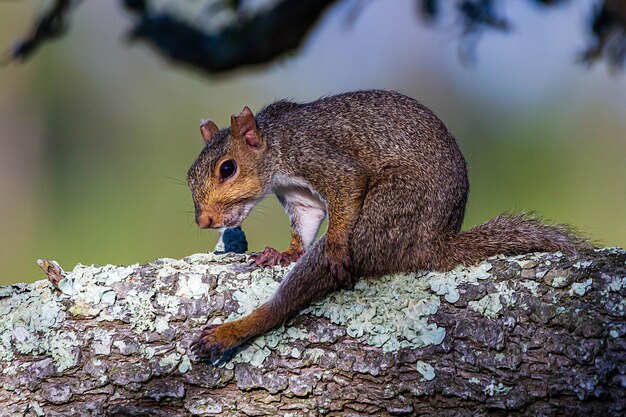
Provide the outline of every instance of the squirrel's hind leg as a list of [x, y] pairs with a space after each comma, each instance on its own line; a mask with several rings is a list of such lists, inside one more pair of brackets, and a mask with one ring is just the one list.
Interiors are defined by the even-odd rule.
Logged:
[[[436, 197], [419, 179], [403, 177], [388, 177], [371, 183], [350, 240], [350, 250], [355, 272], [359, 276], [380, 276], [386, 274], [435, 268], [443, 255], [445, 237], [457, 233], [461, 220], [457, 219], [457, 211], [447, 207], [437, 209], [442, 201], [431, 201]], [[456, 205], [462, 204], [461, 200]]]

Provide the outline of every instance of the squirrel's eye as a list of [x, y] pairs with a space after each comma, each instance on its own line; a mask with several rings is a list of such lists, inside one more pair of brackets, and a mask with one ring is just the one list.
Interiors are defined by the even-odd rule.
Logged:
[[223, 181], [227, 179], [233, 175], [236, 171], [236, 164], [234, 160], [227, 160], [221, 163], [219, 170], [220, 174], [220, 180]]

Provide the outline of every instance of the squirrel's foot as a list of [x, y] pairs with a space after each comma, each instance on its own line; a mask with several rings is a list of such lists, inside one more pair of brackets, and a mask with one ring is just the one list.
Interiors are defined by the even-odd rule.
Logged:
[[330, 273], [337, 281], [341, 287], [350, 289], [354, 287], [357, 279], [352, 273], [352, 268], [350, 255], [347, 251], [340, 251], [338, 255], [334, 251], [325, 255], [325, 261], [329, 269]]
[[196, 356], [207, 359], [213, 362], [221, 358], [226, 353], [242, 342], [228, 322], [224, 324], [214, 324], [206, 326], [202, 331], [200, 335], [191, 345], [191, 349]]
[[300, 250], [289, 250], [282, 252], [270, 247], [266, 247], [263, 251], [252, 255], [251, 259], [257, 266], [266, 267], [271, 267], [279, 265], [284, 266], [288, 266], [291, 262], [295, 262], [302, 256], [304, 252]]

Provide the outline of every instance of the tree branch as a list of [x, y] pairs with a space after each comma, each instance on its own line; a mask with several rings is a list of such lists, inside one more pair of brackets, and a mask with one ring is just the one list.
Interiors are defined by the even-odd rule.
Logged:
[[25, 61], [28, 58], [45, 42], [59, 37], [65, 33], [68, 27], [67, 21], [70, 14], [76, 6], [82, 2], [82, 0], [55, 0], [48, 10], [43, 13], [39, 16], [28, 34], [22, 39], [10, 50], [6, 59], [5, 63], [15, 60]]
[[337, 0], [301, 0], [295, 1], [283, 0], [267, 11], [262, 11], [235, 21], [218, 32], [207, 32], [168, 12], [152, 13], [145, 9], [139, 15], [140, 19], [131, 33], [130, 39], [143, 41], [172, 62], [184, 64], [212, 73], [223, 72], [244, 66], [269, 62], [276, 58], [299, 47], [307, 34], [328, 6]]
[[407, 274], [360, 281], [354, 291], [339, 291], [309, 308], [286, 325], [243, 346], [229, 361], [218, 364], [195, 362], [186, 349], [205, 323], [244, 315], [271, 296], [287, 268], [261, 270], [249, 267], [244, 255], [197, 254], [181, 260], [163, 259], [144, 265], [94, 267], [79, 265], [67, 274], [55, 262], [39, 262], [59, 287], [47, 281], [0, 287], [0, 409], [3, 415], [86, 415], [134, 416], [233, 415], [430, 415], [437, 416], [477, 414], [504, 415], [619, 415], [626, 407], [626, 337], [626, 250], [607, 249], [571, 257], [554, 254], [534, 254], [511, 258], [493, 258], [474, 268], [458, 268], [452, 272]]
[[[122, 0], [126, 10], [137, 17], [137, 22], [129, 35], [129, 39], [142, 41], [171, 62], [188, 66], [211, 74], [227, 72], [237, 68], [268, 63], [296, 50], [304, 43], [307, 35], [327, 8], [340, 0], [275, 0], [269, 8], [251, 11], [247, 9], [246, 3], [239, 0], [212, 0], [203, 2], [205, 7], [190, 5], [200, 11], [183, 14], [171, 9], [156, 8], [152, 0]], [[626, 62], [626, 3], [622, 0], [601, 0], [590, 14], [588, 29], [591, 39], [590, 44], [579, 59], [588, 65], [604, 59], [615, 69], [621, 69]], [[472, 56], [474, 48], [481, 34], [488, 30], [509, 30], [510, 24], [501, 7], [505, 0], [456, 0], [453, 11], [460, 27], [462, 52], [465, 58]], [[50, 9], [42, 14], [29, 34], [12, 49], [4, 61], [25, 60], [45, 41], [59, 37], [66, 31], [68, 15], [82, 0], [55, 0]], [[427, 21], [436, 21], [442, 13], [441, 1], [437, 0], [415, 0], [418, 5], [420, 15]], [[527, 0], [530, 2], [552, 7], [564, 3], [569, 0]], [[216, 28], [211, 23], [219, 13], [230, 15], [228, 22]]]

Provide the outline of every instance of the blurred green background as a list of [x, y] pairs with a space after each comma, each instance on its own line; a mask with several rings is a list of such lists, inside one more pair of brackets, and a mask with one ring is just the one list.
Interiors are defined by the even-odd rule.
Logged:
[[[353, 23], [349, 23], [351, 2], [346, 2], [329, 10], [298, 54], [260, 68], [237, 71], [227, 76], [210, 77], [167, 64], [143, 45], [128, 45], [122, 36], [131, 23], [116, 2], [85, 2], [74, 15], [70, 33], [57, 42], [47, 43], [26, 65], [13, 64], [0, 72], [0, 284], [43, 278], [34, 261], [40, 257], [57, 260], [67, 270], [79, 262], [89, 264], [148, 262], [158, 257], [181, 257], [213, 248], [218, 233], [199, 230], [194, 226], [190, 193], [181, 181], [203, 144], [198, 131], [199, 119], [209, 117], [225, 127], [230, 114], [239, 112], [245, 104], [257, 111], [263, 104], [286, 97], [304, 101], [348, 90], [374, 88], [395, 89], [418, 99], [433, 109], [456, 135], [469, 164], [472, 188], [464, 227], [474, 226], [503, 211], [533, 209], [552, 221], [570, 223], [607, 246], [626, 246], [626, 85], [623, 73], [611, 77], [603, 64], [590, 70], [573, 62], [585, 43], [583, 26], [591, 3], [578, 2], [543, 13], [526, 4], [513, 4], [509, 12], [517, 26], [511, 34], [488, 33], [479, 43], [475, 62], [467, 67], [457, 58], [458, 34], [454, 26], [426, 27], [417, 19], [412, 0], [388, 0], [369, 3]], [[274, 198], [262, 203], [243, 224], [253, 251], [270, 244], [281, 249], [289, 243], [289, 222]], [[40, 3], [4, 1], [0, 6], [0, 45], [8, 46], [27, 29]]]

